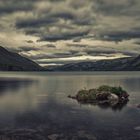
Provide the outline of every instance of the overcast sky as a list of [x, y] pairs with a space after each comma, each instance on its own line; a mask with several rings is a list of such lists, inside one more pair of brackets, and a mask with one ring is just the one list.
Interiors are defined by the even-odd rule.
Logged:
[[79, 61], [97, 59], [106, 59], [129, 56], [137, 56], [140, 52], [140, 0], [0, 0], [0, 46], [2, 46], [19, 53], [34, 60], [40, 64], [44, 65], [48, 64], [52, 65], [57, 64], [61, 64], [70, 62], [75, 61]]

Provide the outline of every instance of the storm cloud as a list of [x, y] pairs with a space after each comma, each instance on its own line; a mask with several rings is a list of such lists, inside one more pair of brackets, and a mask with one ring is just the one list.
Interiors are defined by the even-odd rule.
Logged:
[[140, 0], [116, 0], [118, 1], [110, 0], [1, 0], [0, 3], [0, 45], [7, 46], [11, 50], [18, 52], [34, 60], [46, 58], [46, 59], [75, 57], [87, 55], [92, 56], [100, 56], [104, 55], [108, 57], [109, 56], [120, 53], [127, 56], [132, 56], [140, 54], [139, 42], [140, 36], [140, 15]]

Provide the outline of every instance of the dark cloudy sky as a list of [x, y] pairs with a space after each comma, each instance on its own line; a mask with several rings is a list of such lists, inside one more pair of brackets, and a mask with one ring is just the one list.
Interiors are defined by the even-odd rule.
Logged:
[[44, 65], [53, 64], [60, 64], [74, 61], [78, 61], [98, 59], [106, 59], [129, 56], [137, 56], [140, 52], [140, 0], [0, 0], [0, 45], [8, 48], [11, 50], [19, 53], [34, 60], [40, 64]]

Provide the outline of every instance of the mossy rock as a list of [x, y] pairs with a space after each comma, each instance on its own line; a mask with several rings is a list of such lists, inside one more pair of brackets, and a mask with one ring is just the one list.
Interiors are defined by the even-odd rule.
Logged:
[[108, 100], [109, 95], [110, 95], [112, 94], [108, 91], [102, 91], [96, 94], [96, 99], [99, 100]]
[[89, 94], [88, 96], [89, 92], [88, 90], [81, 90], [81, 92], [80, 90], [76, 96], [76, 99], [79, 101], [85, 101], [89, 99]]
[[99, 87], [96, 89], [100, 92], [110, 92], [112, 88], [112, 87], [105, 85], [103, 85]]
[[[97, 88], [86, 90], [85, 89], [83, 90], [78, 91], [78, 92], [75, 97], [75, 99], [76, 99], [80, 102], [93, 102], [97, 101], [95, 102], [102, 101], [107, 101], [113, 98], [114, 97], [115, 98], [117, 96], [119, 101], [127, 100], [129, 95], [128, 95], [126, 91], [121, 88], [123, 87], [118, 86], [120, 87], [113, 87], [105, 85], [103, 85]], [[116, 95], [116, 96], [112, 96], [115, 95]], [[111, 97], [112, 97], [112, 98], [108, 98]], [[71, 97], [70, 95], [69, 97]]]

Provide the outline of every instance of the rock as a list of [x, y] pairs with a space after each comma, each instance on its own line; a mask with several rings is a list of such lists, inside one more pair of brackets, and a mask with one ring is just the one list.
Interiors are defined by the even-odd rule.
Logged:
[[138, 107], [136, 108], [140, 108], [140, 104], [136, 106]]
[[102, 91], [96, 95], [96, 99], [99, 100], [108, 100], [108, 97], [111, 93], [105, 91], [105, 92]]
[[58, 134], [50, 134], [52, 135], [48, 135], [49, 140], [57, 140], [59, 136]]
[[45, 140], [45, 138], [41, 133], [36, 130], [32, 129], [7, 129], [5, 130], [1, 130], [0, 133], [1, 131], [1, 136], [5, 137], [3, 138], [5, 139], [9, 139], [6, 137], [11, 137], [11, 139], [14, 138], [25, 140], [29, 139], [30, 137], [30, 140], [35, 140], [33, 139], [40, 140]]
[[75, 99], [79, 102], [83, 104], [87, 104], [100, 105], [105, 105], [103, 106], [107, 105], [111, 107], [118, 106], [119, 109], [120, 105], [125, 105], [127, 103], [129, 95], [124, 89], [123, 91], [123, 88], [119, 86], [120, 87], [115, 87], [104, 85], [103, 85], [97, 88], [89, 89], [90, 90], [85, 89], [78, 91], [78, 93], [74, 96], [69, 95], [68, 97], [74, 99]]
[[111, 106], [116, 106], [114, 105], [118, 104], [119, 101], [119, 97], [118, 96], [114, 94], [110, 94], [108, 97], [109, 102]]
[[76, 99], [76, 97], [74, 96], [68, 95], [68, 98]]
[[138, 126], [134, 128], [134, 130], [139, 131], [140, 131], [140, 126]]
[[128, 93], [124, 93], [121, 95], [125, 98], [128, 98], [129, 96], [129, 94]]
[[119, 99], [119, 97], [118, 96], [114, 94], [111, 94], [107, 97], [109, 101], [118, 101]]
[[78, 132], [78, 138], [81, 139], [93, 140], [97, 140], [95, 136], [92, 134], [90, 134], [83, 130], [79, 131]]
[[106, 101], [110, 102], [111, 101], [120, 101], [122, 102], [127, 100], [129, 95], [128, 96], [127, 92], [120, 87], [113, 87], [104, 85], [102, 86], [101, 86], [98, 88], [91, 89], [87, 90], [85, 89], [78, 91], [79, 92], [75, 95], [77, 96], [73, 96], [69, 95], [68, 97], [73, 99], [77, 99], [77, 101], [82, 102], [89, 103], [93, 102]]

